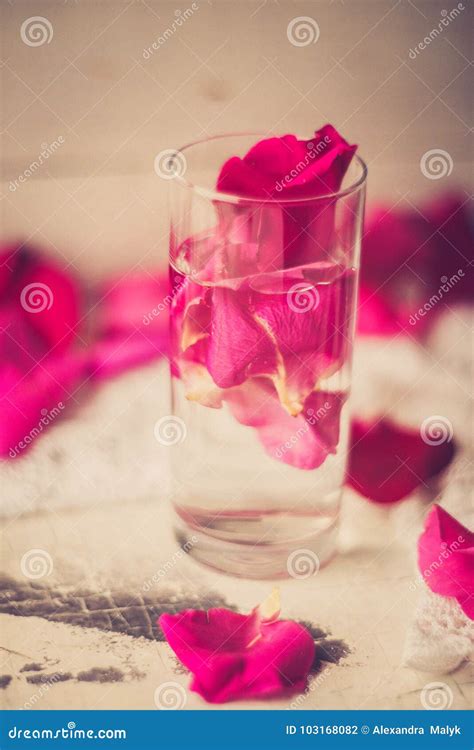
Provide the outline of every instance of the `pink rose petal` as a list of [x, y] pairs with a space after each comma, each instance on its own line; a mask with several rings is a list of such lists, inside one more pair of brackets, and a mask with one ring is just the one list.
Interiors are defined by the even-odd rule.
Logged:
[[119, 277], [110, 279], [99, 288], [97, 292], [99, 300], [96, 325], [102, 334], [130, 333], [131, 331], [151, 329], [166, 332], [168, 327], [169, 306], [171, 302], [169, 282], [165, 274], [142, 270], [126, 273]]
[[140, 331], [127, 334], [108, 336], [91, 344], [88, 350], [88, 374], [90, 379], [105, 379], [119, 375], [135, 367], [147, 364], [166, 354], [168, 346], [168, 336], [150, 331], [150, 336]]
[[95, 339], [89, 348], [89, 373], [91, 378], [108, 378], [122, 373], [133, 367], [146, 364], [168, 353], [169, 343], [169, 312], [173, 299], [173, 291], [165, 274], [140, 270], [107, 281], [98, 291], [99, 300], [95, 314]]
[[268, 455], [289, 465], [306, 470], [315, 469], [323, 463], [329, 454], [335, 454], [339, 438], [340, 413], [344, 402], [344, 396], [338, 393], [314, 392], [306, 398], [302, 412], [297, 417], [292, 417], [283, 409], [273, 386], [262, 378], [254, 378], [242, 386], [224, 393], [223, 397], [228, 404], [235, 418], [241, 423], [256, 429], [260, 440]]
[[[0, 251], [0, 414], [1, 421], [0, 454], [4, 457], [16, 457], [34, 441], [53, 420], [47, 420], [47, 413], [65, 401], [90, 377], [108, 377], [155, 358], [167, 350], [168, 332], [168, 285], [163, 276], [153, 276], [145, 272], [126, 276], [107, 283], [101, 291], [99, 300], [92, 310], [96, 331], [91, 343], [85, 344], [83, 291], [75, 278], [55, 261], [25, 247], [11, 246]], [[23, 446], [16, 450], [20, 442]]]
[[[348, 354], [350, 311], [348, 303], [351, 292], [352, 276], [341, 272], [337, 266], [329, 265], [318, 270], [310, 268], [304, 271], [306, 282], [289, 285], [286, 281], [279, 293], [272, 293], [271, 289], [263, 293], [252, 292], [250, 303], [255, 320], [268, 334], [275, 347], [277, 369], [271, 374], [282, 403], [290, 414], [295, 415], [301, 411], [305, 400], [316, 387], [322, 377], [328, 377], [341, 367]], [[328, 277], [328, 283], [314, 286], [310, 283], [311, 273], [319, 273], [321, 277], [325, 270], [328, 275], [332, 272], [334, 278]], [[299, 307], [300, 300], [304, 308]]]
[[176, 615], [163, 615], [158, 619], [167, 641], [180, 660], [193, 674], [191, 689], [199, 694], [208, 702], [221, 703], [233, 700], [253, 698], [269, 698], [300, 692], [305, 689], [308, 675], [314, 660], [315, 648], [313, 639], [305, 628], [294, 622], [277, 620], [265, 621], [257, 608], [248, 615], [243, 615], [224, 609], [212, 609], [208, 611], [186, 610]]
[[[245, 200], [228, 209], [239, 215], [245, 213], [251, 216], [258, 207], [263, 212], [278, 209], [281, 213], [283, 248], [280, 241], [276, 247], [275, 258], [279, 257], [283, 249], [285, 267], [289, 268], [330, 258], [333, 247], [334, 213], [334, 202], [331, 198], [315, 201], [309, 199], [335, 192], [339, 189], [357, 147], [348, 144], [331, 125], [326, 125], [318, 131], [307, 141], [299, 140], [293, 135], [265, 139], [257, 143], [243, 158], [233, 157], [224, 164], [218, 177], [217, 188], [222, 191], [249, 198], [260, 198], [273, 203], [245, 204]], [[307, 202], [292, 204], [283, 202], [294, 199], [308, 198]], [[282, 201], [280, 207], [275, 201]]]
[[66, 402], [86, 373], [84, 356], [72, 348], [80, 321], [80, 290], [75, 280], [54, 261], [44, 258], [30, 250], [16, 246], [1, 253], [2, 261], [1, 285], [3, 289], [0, 306], [0, 456], [14, 458], [29, 446], [53, 420], [48, 419], [49, 410], [58, 409], [58, 403]]
[[474, 209], [472, 199], [463, 193], [447, 192], [432, 200], [423, 209], [435, 233], [433, 240], [436, 246], [435, 257], [433, 263], [436, 269], [436, 277], [441, 282], [449, 282], [449, 288], [444, 301], [448, 305], [457, 302], [474, 302], [474, 273], [473, 269], [474, 253]]
[[46, 359], [26, 373], [8, 364], [0, 369], [0, 456], [14, 458], [27, 450], [32, 443], [55, 420], [47, 418], [52, 409], [61, 412], [86, 372], [86, 363], [84, 357], [79, 353], [64, 352]]
[[[294, 135], [264, 139], [253, 146], [244, 158], [232, 157], [223, 165], [216, 185], [220, 191], [236, 194], [246, 197], [259, 197], [264, 198], [275, 197], [280, 192], [288, 193], [290, 197], [305, 197], [334, 192], [338, 189], [356, 148], [345, 141], [332, 126], [326, 125], [306, 141], [297, 139]], [[296, 175], [289, 174], [295, 169]], [[303, 163], [303, 168], [297, 166]]]
[[[273, 381], [283, 405], [291, 415], [295, 416], [302, 411], [305, 400], [316, 387], [320, 379], [334, 373], [343, 363], [347, 355], [347, 343], [349, 339], [350, 313], [348, 302], [353, 279], [350, 274], [342, 274], [330, 283], [314, 287], [308, 278], [296, 284], [297, 292], [293, 291], [295, 277], [273, 275], [258, 277], [258, 287], [252, 288], [252, 278], [239, 289], [215, 287], [206, 304], [210, 313], [210, 323], [205, 326], [199, 322], [191, 340], [195, 342], [202, 331], [206, 347], [206, 364], [217, 386], [227, 389], [239, 385], [252, 376], [265, 375]], [[298, 308], [298, 293], [308, 308], [303, 310]]]
[[437, 594], [456, 598], [463, 610], [470, 619], [474, 619], [474, 533], [461, 524], [439, 505], [434, 505], [426, 518], [424, 530], [418, 541], [418, 565], [425, 581], [431, 590]]
[[207, 351], [207, 366], [216, 384], [223, 389], [241, 384], [253, 374], [276, 371], [276, 358], [275, 347], [266, 332], [257, 322], [245, 305], [248, 295], [244, 292], [236, 292], [231, 289], [218, 287], [213, 290], [212, 301], [210, 333]]
[[[43, 258], [30, 251], [19, 251], [20, 257], [19, 266], [11, 277], [11, 281], [7, 298], [15, 308], [15, 315], [26, 317], [28, 324], [37, 339], [42, 342], [45, 351], [54, 348], [56, 352], [61, 349], [66, 349], [75, 338], [80, 321], [81, 299], [81, 292], [78, 282], [69, 271], [62, 270], [57, 263], [49, 258]], [[35, 307], [35, 293], [40, 304]]]

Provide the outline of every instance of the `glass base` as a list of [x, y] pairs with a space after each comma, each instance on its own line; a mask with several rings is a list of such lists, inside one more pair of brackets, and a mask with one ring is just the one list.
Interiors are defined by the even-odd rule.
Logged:
[[[337, 551], [338, 517], [320, 519], [316, 524], [308, 518], [303, 522], [306, 532], [313, 526], [313, 534], [300, 536], [303, 518], [278, 514], [261, 515], [252, 517], [246, 516], [223, 520], [216, 529], [215, 521], [212, 529], [188, 523], [176, 513], [175, 520], [175, 535], [180, 547], [195, 560], [209, 567], [232, 576], [253, 579], [278, 579], [285, 578], [306, 579], [316, 575], [321, 567], [327, 564]], [[264, 541], [272, 536], [278, 538], [278, 527], [286, 529], [286, 541]], [[289, 539], [292, 528], [297, 532], [294, 537]], [[251, 538], [260, 540], [256, 544]]]

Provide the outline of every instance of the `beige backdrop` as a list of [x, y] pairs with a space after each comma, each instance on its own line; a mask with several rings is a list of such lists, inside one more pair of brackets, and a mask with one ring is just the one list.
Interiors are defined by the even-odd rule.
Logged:
[[[204, 0], [176, 3], [141, 0], [102, 2], [87, 0], [2, 0], [3, 35], [2, 206], [6, 235], [34, 241], [65, 256], [81, 273], [99, 276], [116, 267], [166, 256], [166, 183], [154, 173], [154, 156], [164, 148], [175, 148], [205, 134], [244, 130], [295, 131], [306, 136], [329, 120], [350, 140], [357, 142], [370, 168], [369, 197], [412, 203], [428, 191], [466, 182], [472, 149], [468, 90], [472, 4], [451, 21], [424, 51], [411, 60], [409, 54], [457, 3], [418, 0], [332, 0], [305, 2], [282, 0]], [[447, 151], [454, 162], [451, 175], [440, 180], [427, 180], [420, 171], [420, 157], [431, 148]], [[317, 23], [319, 38], [306, 46], [293, 46], [287, 37], [287, 25], [298, 16], [308, 16]], [[50, 144], [61, 136], [64, 142], [36, 173], [13, 192], [9, 186], [41, 152], [42, 144]], [[36, 14], [47, 20], [47, 40], [39, 46], [30, 46], [21, 39], [22, 23]], [[152, 55], [143, 54], [169, 28], [180, 13], [185, 19]]]

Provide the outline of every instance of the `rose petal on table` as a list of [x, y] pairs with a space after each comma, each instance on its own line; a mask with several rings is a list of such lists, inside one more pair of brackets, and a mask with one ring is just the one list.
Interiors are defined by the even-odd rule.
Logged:
[[110, 279], [97, 290], [98, 299], [95, 308], [95, 337], [88, 350], [88, 368], [90, 377], [103, 379], [120, 374], [134, 367], [149, 363], [155, 359], [168, 354], [169, 344], [169, 313], [173, 300], [174, 291], [170, 287], [167, 274], [161, 272], [141, 270]]
[[239, 699], [275, 697], [300, 692], [305, 689], [309, 672], [313, 663], [315, 650], [314, 642], [308, 631], [299, 624], [289, 621], [264, 621], [257, 607], [248, 615], [243, 615], [224, 609], [213, 609], [206, 611], [186, 610], [176, 615], [163, 615], [158, 619], [167, 641], [179, 659], [193, 674], [191, 688], [209, 702], [220, 703]]
[[411, 316], [430, 298], [430, 291], [439, 281], [433, 274], [433, 260], [434, 246], [428, 221], [413, 210], [377, 206], [369, 213], [362, 245], [360, 278], [361, 284], [360, 313], [358, 319], [358, 331], [365, 334], [391, 335], [397, 333], [406, 332], [419, 337], [423, 335], [430, 323], [429, 316], [421, 316], [418, 321]]
[[33, 442], [53, 420], [48, 419], [50, 410], [57, 409], [59, 403], [66, 402], [85, 374], [85, 363], [83, 355], [74, 349], [73, 345], [80, 323], [82, 293], [77, 280], [59, 265], [58, 261], [44, 257], [30, 248], [12, 246], [2, 250], [0, 264], [1, 268], [0, 281], [2, 292], [0, 303], [0, 456], [15, 458]]
[[453, 191], [448, 191], [430, 201], [422, 209], [435, 233], [433, 240], [436, 246], [434, 263], [437, 278], [448, 288], [444, 302], [449, 305], [455, 302], [472, 302], [474, 298], [474, 273], [473, 269], [474, 251], [474, 209], [472, 200], [464, 194]]
[[445, 468], [453, 458], [455, 450], [453, 442], [444, 442], [438, 445], [432, 445], [424, 442], [419, 432], [395, 424], [386, 418], [371, 422], [353, 420], [351, 433], [347, 482], [358, 492], [374, 502], [383, 503], [394, 503], [409, 495], [420, 486], [428, 486], [429, 480]]
[[105, 379], [116, 376], [136, 367], [147, 364], [159, 358], [167, 355], [168, 349], [168, 337], [162, 333], [149, 330], [148, 332], [136, 331], [126, 334], [117, 334], [105, 337], [92, 344], [87, 350], [88, 374], [89, 379]]
[[10, 319], [23, 328], [28, 327], [31, 333], [29, 337], [30, 341], [35, 340], [34, 347], [44, 355], [51, 350], [58, 351], [66, 349], [75, 338], [80, 321], [81, 291], [78, 281], [68, 270], [62, 269], [58, 261], [43, 256], [31, 249], [21, 246], [10, 246], [0, 251], [0, 282], [1, 296], [0, 305], [3, 310], [7, 309]]
[[428, 202], [418, 210], [397, 207], [375, 206], [369, 213], [362, 245], [361, 262], [361, 297], [358, 331], [365, 334], [391, 335], [403, 332], [421, 339], [425, 336], [441, 312], [456, 302], [472, 301], [474, 296], [472, 264], [474, 243], [474, 223], [472, 215], [472, 206], [466, 196], [448, 192]]
[[0, 245], [0, 291], [1, 299], [4, 300], [11, 284], [12, 277], [18, 266], [20, 259], [20, 250], [18, 246], [11, 244], [13, 245]]
[[12, 278], [11, 291], [15, 298], [17, 314], [27, 318], [32, 329], [43, 343], [45, 351], [53, 348], [56, 352], [67, 348], [76, 337], [80, 324], [82, 299], [81, 290], [78, 282], [70, 272], [62, 269], [58, 262], [29, 252], [25, 252], [15, 273]]
[[474, 620], [474, 533], [465, 527], [439, 505], [435, 504], [430, 510], [426, 518], [424, 529], [418, 541], [418, 567], [428, 587], [437, 594], [456, 598], [464, 611], [470, 618]]
[[75, 388], [80, 384], [86, 373], [86, 362], [82, 352], [64, 352], [54, 356], [50, 356], [26, 373], [11, 364], [5, 364], [0, 369], [0, 456], [14, 458], [28, 448], [31, 444], [54, 420], [49, 418], [51, 410], [62, 411], [70, 397], [74, 395]]
[[120, 333], [129, 333], [136, 330], [160, 330], [164, 336], [168, 329], [169, 311], [172, 298], [172, 292], [167, 274], [162, 272], [141, 270], [130, 272], [118, 277], [114, 277], [108, 280], [97, 289], [96, 318], [96, 324], [98, 332], [102, 336]]
[[12, 365], [25, 373], [35, 366], [38, 361], [46, 357], [48, 352], [43, 341], [31, 326], [26, 316], [19, 314], [16, 305], [11, 301], [0, 305], [0, 365]]
[[357, 332], [362, 335], [382, 337], [391, 336], [410, 331], [410, 320], [411, 310], [404, 315], [394, 311], [387, 303], [378, 290], [370, 287], [362, 282], [359, 289], [357, 317]]

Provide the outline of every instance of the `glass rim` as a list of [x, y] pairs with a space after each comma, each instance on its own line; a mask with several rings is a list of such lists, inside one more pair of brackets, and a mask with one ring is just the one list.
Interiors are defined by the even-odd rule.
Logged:
[[[356, 192], [360, 188], [365, 185], [368, 173], [368, 168], [366, 163], [358, 154], [354, 154], [354, 158], [360, 169], [360, 174], [356, 180], [348, 186], [340, 190], [317, 195], [294, 198], [279, 198], [271, 197], [267, 198], [242, 196], [236, 193], [221, 191], [216, 188], [208, 188], [194, 183], [185, 177], [186, 172], [174, 175], [173, 180], [182, 186], [189, 188], [203, 197], [212, 200], [218, 200], [224, 203], [275, 204], [304, 204], [315, 201], [341, 198]], [[172, 164], [182, 154], [186, 160], [185, 151], [202, 144], [222, 139], [254, 136], [281, 137], [270, 132], [242, 131], [244, 132], [230, 132], [217, 134], [194, 140], [175, 150], [170, 159]]]

